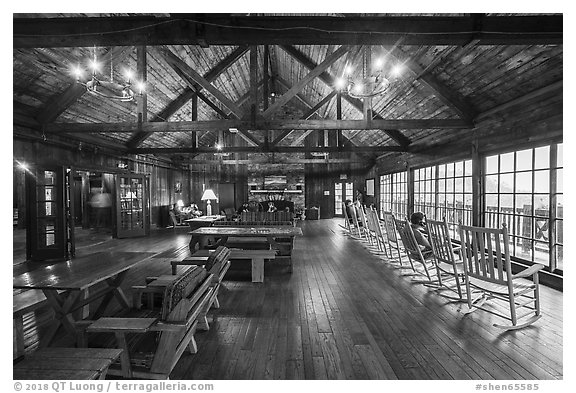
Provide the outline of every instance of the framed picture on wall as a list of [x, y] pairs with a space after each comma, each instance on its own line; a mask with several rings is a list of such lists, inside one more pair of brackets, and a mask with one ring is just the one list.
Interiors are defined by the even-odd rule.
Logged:
[[366, 182], [366, 195], [369, 196], [374, 196], [375, 194], [375, 190], [374, 192], [375, 186], [375, 179], [373, 178], [371, 179], [367, 179]]
[[177, 193], [181, 193], [182, 191], [182, 183], [179, 181], [177, 181], [174, 186], [174, 192]]

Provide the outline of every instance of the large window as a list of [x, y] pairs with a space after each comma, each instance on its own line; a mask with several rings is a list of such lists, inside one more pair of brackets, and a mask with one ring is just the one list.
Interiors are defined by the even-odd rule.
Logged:
[[396, 173], [379, 176], [380, 184], [380, 214], [383, 219], [382, 212], [387, 211], [391, 211], [398, 217], [402, 217], [406, 216], [408, 207], [408, 202], [407, 181], [406, 172], [400, 172]]
[[511, 239], [510, 250], [512, 255], [523, 260], [545, 264], [552, 269], [562, 269], [563, 255], [563, 145], [559, 144], [540, 147], [485, 157], [484, 181], [485, 185], [484, 222], [485, 226], [494, 228], [506, 223]]
[[466, 160], [418, 169], [414, 170], [414, 211], [421, 211], [429, 218], [437, 220], [446, 219], [451, 229], [453, 238], [458, 238], [457, 226], [460, 222], [469, 226], [472, 222], [472, 160]]

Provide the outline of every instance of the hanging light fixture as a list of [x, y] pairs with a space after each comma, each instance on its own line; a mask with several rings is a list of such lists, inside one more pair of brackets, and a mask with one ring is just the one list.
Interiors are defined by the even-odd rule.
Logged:
[[[135, 101], [135, 93], [132, 87], [133, 79], [133, 72], [129, 69], [125, 69], [124, 73], [126, 79], [121, 82], [114, 81], [113, 64], [112, 57], [110, 61], [110, 76], [109, 80], [105, 80], [101, 71], [102, 65], [98, 62], [96, 47], [94, 47], [93, 58], [89, 61], [88, 70], [81, 68], [79, 64], [74, 70], [77, 82], [85, 87], [88, 93], [92, 94], [101, 98], [126, 102]], [[137, 82], [136, 86], [139, 95], [142, 95], [145, 87], [143, 82]], [[84, 74], [87, 72], [91, 73], [89, 79], [84, 79]]]
[[336, 80], [335, 86], [338, 90], [343, 91], [353, 98], [362, 99], [374, 97], [382, 94], [387, 90], [393, 79], [401, 75], [403, 66], [387, 64], [383, 58], [377, 58], [372, 64], [371, 57], [371, 50], [370, 46], [364, 46], [362, 56], [362, 68], [360, 73], [354, 73], [355, 70], [351, 64], [347, 64], [344, 69], [343, 76]]

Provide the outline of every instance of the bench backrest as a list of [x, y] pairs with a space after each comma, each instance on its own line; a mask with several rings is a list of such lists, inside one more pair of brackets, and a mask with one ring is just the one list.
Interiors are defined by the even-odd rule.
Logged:
[[263, 221], [218, 221], [213, 224], [215, 226], [291, 226], [295, 224], [290, 221], [273, 221], [269, 222]]
[[242, 212], [240, 215], [240, 221], [257, 222], [284, 222], [288, 221], [292, 222], [294, 219], [294, 213], [286, 211], [278, 211], [276, 212]]
[[[199, 299], [202, 295], [203, 290], [197, 291], [201, 286], [207, 288], [209, 283], [206, 279], [210, 274], [204, 268], [197, 266], [193, 266], [184, 273], [169, 285], [165, 289], [163, 300], [161, 316], [162, 320], [176, 322], [185, 322], [188, 312]], [[194, 292], [202, 292], [197, 294]]]
[[221, 270], [225, 264], [230, 258], [230, 251], [227, 247], [223, 246], [219, 246], [215, 251], [210, 254], [206, 263], [204, 266], [205, 269], [208, 273], [213, 274], [217, 277], [219, 276]]

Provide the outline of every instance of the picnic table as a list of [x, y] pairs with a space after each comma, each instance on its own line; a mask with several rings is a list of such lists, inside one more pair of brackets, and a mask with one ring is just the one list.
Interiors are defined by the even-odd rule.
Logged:
[[[102, 316], [112, 299], [116, 299], [123, 308], [129, 308], [130, 305], [120, 287], [130, 269], [150, 258], [155, 253], [145, 252], [98, 252], [24, 273], [13, 278], [13, 289], [22, 289], [42, 290], [47, 299], [48, 305], [55, 310], [55, 320], [41, 344], [42, 347], [49, 345], [53, 340], [59, 328], [63, 327], [69, 334], [76, 335], [75, 322], [83, 317], [74, 311], [82, 309], [97, 300], [102, 299], [98, 307], [89, 318], [96, 319]], [[99, 286], [94, 291], [90, 289]]]

